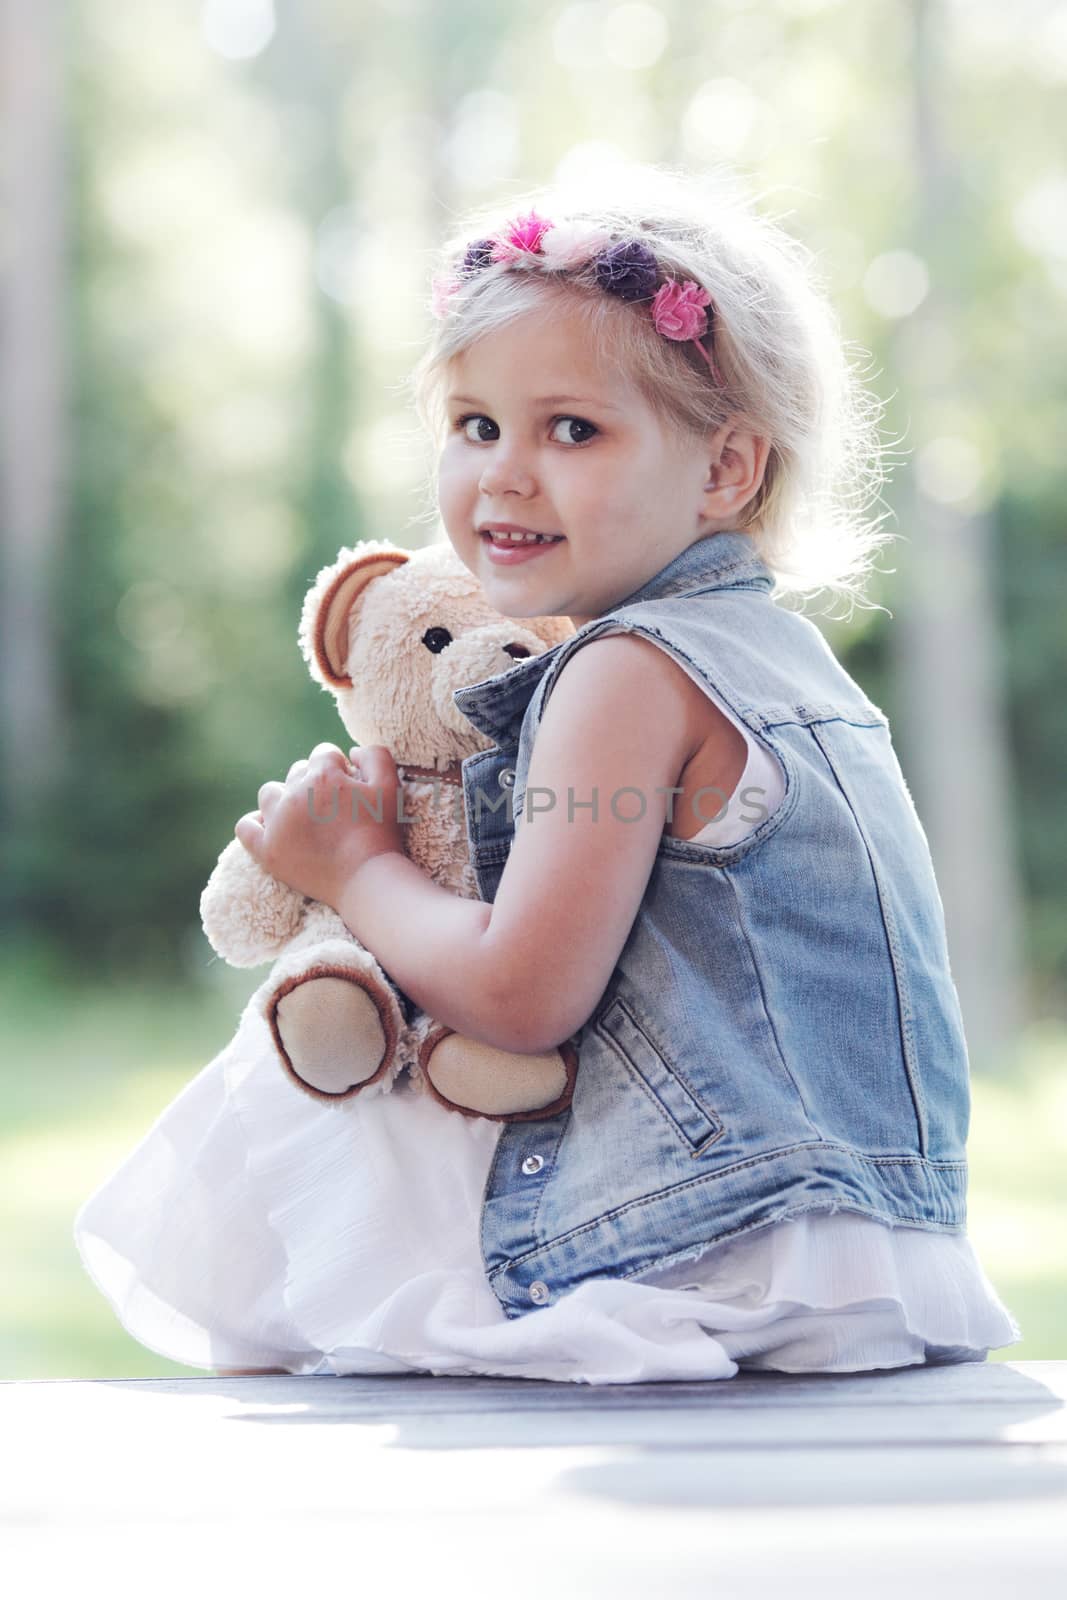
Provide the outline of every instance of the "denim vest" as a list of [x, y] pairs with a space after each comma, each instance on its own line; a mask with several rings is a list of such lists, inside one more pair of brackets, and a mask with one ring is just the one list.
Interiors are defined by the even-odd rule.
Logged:
[[[771, 572], [746, 534], [729, 530], [698, 540], [615, 608], [548, 651], [453, 694], [456, 705], [496, 746], [467, 757], [462, 768], [468, 837], [481, 898], [493, 901], [524, 804], [530, 756], [547, 695], [570, 654], [610, 627], [672, 646], [783, 764], [785, 798], [740, 842], [718, 847], [663, 835], [639, 910], [606, 990], [578, 1034], [579, 1068], [572, 1106], [554, 1118], [502, 1124], [483, 1198], [481, 1243], [487, 1278], [509, 1319], [529, 1313], [592, 1277], [628, 1278], [699, 1254], [703, 1246], [808, 1212], [852, 1211], [885, 1222], [951, 1233], [965, 1228], [970, 1089], [967, 1053], [930, 852], [891, 742], [887, 719], [843, 669], [814, 623], [773, 601]], [[632, 815], [637, 802], [623, 795], [618, 813]]]

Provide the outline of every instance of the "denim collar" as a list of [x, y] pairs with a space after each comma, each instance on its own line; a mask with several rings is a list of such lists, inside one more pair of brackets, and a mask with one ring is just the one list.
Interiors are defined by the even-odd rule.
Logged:
[[[612, 612], [650, 600], [673, 597], [704, 589], [759, 584], [769, 590], [773, 585], [772, 573], [756, 550], [752, 537], [740, 531], [721, 531], [700, 539], [682, 551], [643, 585], [612, 607]], [[593, 619], [578, 631], [584, 631], [600, 619]]]
[[711, 534], [684, 549], [649, 580], [611, 608], [603, 617], [590, 619], [572, 635], [537, 656], [523, 658], [505, 672], [453, 691], [453, 701], [474, 726], [500, 744], [510, 736], [542, 677], [560, 651], [585, 634], [591, 634], [620, 612], [653, 600], [675, 598], [712, 589], [739, 587], [771, 589], [774, 580], [769, 568], [757, 552], [750, 535], [732, 530]]

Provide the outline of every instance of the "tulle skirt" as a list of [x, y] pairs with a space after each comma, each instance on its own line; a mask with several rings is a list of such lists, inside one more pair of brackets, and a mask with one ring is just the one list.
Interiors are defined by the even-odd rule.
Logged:
[[632, 1279], [591, 1279], [550, 1305], [509, 1321], [487, 1282], [479, 1248], [480, 1201], [501, 1124], [450, 1112], [400, 1080], [389, 1095], [325, 1104], [301, 1093], [281, 1071], [263, 1021], [250, 1003], [230, 1044], [189, 1083], [77, 1213], [73, 1236], [86, 1269], [129, 1333], [146, 1347], [182, 1365], [345, 1375], [411, 1372], [501, 1375], [599, 1384], [731, 1377], [742, 1367], [797, 1372], [846, 1372], [935, 1362], [976, 1361], [1022, 1336], [985, 1274], [967, 1237], [887, 1225], [854, 1213], [815, 1213], [764, 1227], [711, 1247], [700, 1257]]

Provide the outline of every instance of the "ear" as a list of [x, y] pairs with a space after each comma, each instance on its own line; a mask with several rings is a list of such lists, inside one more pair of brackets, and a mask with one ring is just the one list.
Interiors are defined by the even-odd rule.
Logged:
[[709, 475], [704, 485], [703, 510], [707, 518], [734, 518], [755, 496], [764, 478], [770, 447], [769, 440], [741, 427], [734, 427], [732, 418], [709, 437]]
[[343, 549], [335, 562], [321, 570], [308, 591], [303, 604], [299, 634], [300, 646], [313, 677], [331, 689], [351, 687], [351, 679], [347, 672], [350, 612], [371, 581], [392, 571], [410, 559], [410, 553], [386, 541], [365, 541], [356, 549]]

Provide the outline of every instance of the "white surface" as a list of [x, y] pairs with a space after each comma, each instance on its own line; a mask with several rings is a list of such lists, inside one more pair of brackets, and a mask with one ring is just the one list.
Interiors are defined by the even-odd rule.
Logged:
[[565, 1600], [780, 1596], [919, 1597], [1060, 1596], [1067, 1573], [1067, 1363], [1037, 1362], [925, 1369], [863, 1377], [793, 1378], [745, 1373], [729, 1384], [665, 1384], [604, 1389], [498, 1380], [270, 1378], [0, 1384], [1, 1478], [5, 1581], [15, 1594], [83, 1593], [87, 1585], [113, 1597], [328, 1592], [409, 1596], [561, 1596]]

